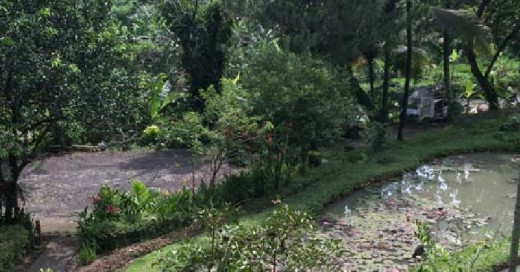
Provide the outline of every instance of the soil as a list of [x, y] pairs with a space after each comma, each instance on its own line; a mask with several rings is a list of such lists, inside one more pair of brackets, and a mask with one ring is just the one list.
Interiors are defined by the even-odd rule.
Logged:
[[[135, 179], [141, 181], [150, 187], [165, 191], [175, 192], [185, 187], [191, 189], [193, 168], [188, 151], [182, 150], [163, 151], [104, 152], [92, 153], [71, 153], [49, 156], [36, 161], [26, 167], [20, 180], [20, 184], [24, 192], [25, 208], [33, 216], [34, 220], [39, 220], [41, 225], [42, 239], [42, 253], [32, 263], [20, 270], [30, 272], [34, 271], [39, 272], [41, 268], [53, 268], [55, 272], [71, 271], [70, 263], [73, 263], [74, 256], [77, 249], [77, 242], [74, 236], [77, 218], [76, 214], [82, 211], [91, 204], [91, 196], [97, 194], [102, 185], [106, 184], [121, 191], [126, 191], [130, 186], [130, 181]], [[211, 171], [199, 163], [195, 168], [195, 181], [197, 186], [202, 180], [209, 181]], [[233, 170], [225, 164], [221, 171], [221, 176], [228, 175]]]

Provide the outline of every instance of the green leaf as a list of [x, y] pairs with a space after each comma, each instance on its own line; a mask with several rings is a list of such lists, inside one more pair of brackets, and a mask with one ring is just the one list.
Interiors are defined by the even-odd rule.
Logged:
[[0, 47], [10, 47], [15, 45], [15, 42], [9, 37], [0, 37]]
[[45, 8], [43, 8], [38, 11], [38, 15], [43, 18], [46, 18], [50, 16], [51, 14], [51, 9], [47, 7]]
[[465, 94], [466, 98], [468, 98], [472, 96], [474, 92], [474, 90], [473, 83], [471, 79], [468, 79], [466, 82], [465, 90]]
[[153, 82], [152, 87], [150, 91], [150, 103], [149, 105], [150, 115], [152, 119], [155, 119], [159, 112], [161, 108], [162, 100], [161, 96], [163, 87], [164, 86], [164, 82], [167, 78], [167, 74], [161, 74], [156, 77], [155, 82]]
[[449, 58], [450, 58], [450, 62], [456, 62], [459, 56], [457, 51], [458, 50], [454, 49], [453, 50]]
[[488, 57], [492, 55], [491, 39], [491, 33], [488, 27], [481, 22], [474, 14], [464, 10], [454, 10], [438, 8], [432, 8], [438, 24], [458, 38], [462, 39], [466, 43], [473, 47], [478, 52], [483, 55]]
[[62, 62], [61, 59], [60, 55], [58, 54], [53, 54], [52, 58], [51, 59], [51, 66], [52, 68], [56, 68], [60, 66]]

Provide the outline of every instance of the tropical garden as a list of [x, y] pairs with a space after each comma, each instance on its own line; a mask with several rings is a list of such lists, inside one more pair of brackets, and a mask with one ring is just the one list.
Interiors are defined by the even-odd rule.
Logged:
[[[0, 271], [504, 271], [517, 271], [520, 235], [520, 110], [520, 0], [268, 0], [0, 0]], [[59, 228], [45, 220], [54, 215], [68, 218], [73, 253], [65, 260], [49, 259], [46, 245], [57, 243], [53, 250], [60, 253]], [[87, 163], [102, 177], [126, 179], [123, 185], [97, 179], [81, 170]], [[78, 167], [66, 174], [56, 174], [65, 160]], [[132, 159], [132, 167], [118, 160], [123, 157]], [[117, 171], [102, 175], [115, 165]]]

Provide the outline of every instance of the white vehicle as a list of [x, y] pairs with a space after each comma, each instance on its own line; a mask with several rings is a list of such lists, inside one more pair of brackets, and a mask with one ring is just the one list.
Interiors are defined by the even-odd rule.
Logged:
[[448, 116], [448, 104], [445, 98], [442, 97], [443, 85], [435, 85], [433, 86], [423, 86], [414, 88], [412, 95], [410, 95], [409, 100], [407, 112], [407, 116], [417, 120], [417, 121], [438, 120], [445, 120]]

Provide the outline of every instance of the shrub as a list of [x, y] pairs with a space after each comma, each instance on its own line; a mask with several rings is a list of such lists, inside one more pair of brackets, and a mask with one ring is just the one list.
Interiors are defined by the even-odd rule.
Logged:
[[386, 125], [378, 122], [372, 122], [369, 126], [367, 130], [364, 131], [364, 136], [365, 140], [369, 143], [371, 147], [373, 152], [378, 152], [382, 151], [385, 146], [386, 142], [386, 137], [387, 129]]
[[186, 242], [157, 263], [161, 271], [264, 271], [268, 270], [277, 271], [297, 271], [301, 269], [318, 269], [315, 271], [335, 271], [340, 269], [342, 264], [338, 259], [344, 252], [340, 248], [340, 241], [323, 238], [305, 238], [304, 234], [313, 230], [312, 219], [307, 213], [293, 209], [286, 205], [281, 205], [258, 226], [248, 227], [225, 224], [230, 210], [225, 208], [222, 212], [214, 209], [208, 210], [201, 213], [201, 222], [209, 228], [209, 241], [205, 243]]
[[96, 256], [96, 252], [95, 247], [90, 244], [83, 244], [80, 249], [78, 253], [78, 261], [79, 265], [86, 265], [90, 264], [95, 260]]
[[516, 114], [511, 115], [505, 122], [500, 125], [499, 130], [502, 131], [506, 132], [519, 131], [520, 129], [520, 114], [516, 113]]
[[320, 152], [316, 151], [310, 151], [308, 155], [308, 160], [309, 166], [313, 167], [317, 167], [321, 165], [322, 163], [322, 156]]
[[15, 266], [21, 258], [29, 245], [30, 241], [30, 236], [28, 231], [22, 226], [16, 225], [13, 226], [9, 225], [4, 226], [0, 226], [0, 271], [14, 271]]
[[244, 87], [251, 92], [254, 112], [273, 123], [274, 127], [269, 138], [273, 146], [270, 150], [276, 155], [295, 157], [303, 172], [307, 161], [308, 151], [331, 144], [340, 138], [345, 127], [356, 116], [354, 108], [344, 75], [335, 69], [327, 66], [324, 62], [308, 54], [298, 55], [282, 51], [275, 45], [262, 48], [253, 56], [247, 69], [244, 73], [243, 80]]
[[146, 127], [142, 134], [142, 141], [146, 144], [156, 143], [158, 139], [158, 137], [161, 131], [160, 130], [158, 126], [154, 125], [149, 125], [151, 126]]
[[193, 197], [191, 192], [184, 190], [173, 194], [157, 192], [148, 188], [140, 182], [133, 181], [129, 192], [121, 193], [117, 190], [104, 185], [98, 194], [91, 197], [94, 205], [92, 212], [88, 212], [87, 208], [79, 214], [78, 235], [83, 243], [88, 245], [101, 252], [113, 249], [160, 235], [187, 225], [192, 221], [191, 215], [198, 203], [193, 203]]

